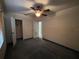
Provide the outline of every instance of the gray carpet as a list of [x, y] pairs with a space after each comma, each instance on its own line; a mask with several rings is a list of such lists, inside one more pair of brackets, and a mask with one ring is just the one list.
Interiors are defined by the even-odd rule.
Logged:
[[31, 39], [27, 40], [21, 40], [17, 41], [17, 42], [14, 48], [10, 47], [12, 46], [7, 47], [5, 58], [6, 59], [79, 59], [79, 54], [73, 51], [71, 51], [65, 48], [52, 43], [48, 41], [36, 39]]

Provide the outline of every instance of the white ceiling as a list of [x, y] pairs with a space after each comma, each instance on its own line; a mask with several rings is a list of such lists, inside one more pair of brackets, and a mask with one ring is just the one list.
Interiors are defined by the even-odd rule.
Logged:
[[6, 10], [10, 12], [15, 12], [28, 11], [29, 10], [32, 5], [33, 7], [34, 2], [37, 3], [41, 3], [45, 5], [47, 7], [45, 8], [50, 8], [54, 11], [58, 11], [68, 8], [78, 5], [79, 5], [79, 0], [5, 0], [5, 2]]

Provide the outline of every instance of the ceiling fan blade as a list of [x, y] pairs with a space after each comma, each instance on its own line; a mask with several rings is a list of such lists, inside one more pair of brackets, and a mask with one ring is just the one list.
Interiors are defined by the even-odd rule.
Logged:
[[32, 13], [27, 13], [29, 14], [23, 14], [26, 15], [30, 15]]
[[48, 16], [46, 14], [42, 14], [44, 16]]
[[52, 11], [56, 11], [56, 6], [48, 5], [47, 4], [44, 8], [44, 10], [50, 9], [48, 10]]
[[48, 9], [44, 10], [44, 12], [49, 12], [50, 10], [51, 9]]
[[33, 8], [32, 6], [31, 9], [35, 10], [34, 6]]
[[28, 15], [26, 14], [31, 14], [35, 12], [32, 10], [28, 10], [26, 11], [21, 11], [17, 13]]

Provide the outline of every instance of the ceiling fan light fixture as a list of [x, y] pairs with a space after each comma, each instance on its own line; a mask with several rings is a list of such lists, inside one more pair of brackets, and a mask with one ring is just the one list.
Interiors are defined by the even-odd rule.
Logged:
[[40, 17], [42, 15], [43, 11], [37, 10], [35, 12], [36, 17]]

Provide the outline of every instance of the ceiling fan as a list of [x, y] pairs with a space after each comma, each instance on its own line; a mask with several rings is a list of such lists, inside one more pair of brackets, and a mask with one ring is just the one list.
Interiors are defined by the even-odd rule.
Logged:
[[[49, 9], [44, 9], [44, 8], [43, 4], [40, 4], [38, 3], [36, 4], [32, 7], [30, 7], [31, 11], [32, 9], [33, 11], [37, 18], [38, 17], [43, 16], [47, 16], [47, 14], [45, 13], [50, 12], [52, 11]], [[26, 15], [28, 14], [23, 14]]]
[[[40, 16], [48, 16], [49, 12], [52, 13], [52, 14], [55, 13], [52, 10], [50, 10], [50, 8], [47, 8], [45, 9], [45, 5], [44, 2], [42, 3], [42, 1], [44, 1], [44, 0], [35, 0], [35, 1], [34, 0], [31, 0], [29, 1], [30, 4], [30, 1], [32, 2], [31, 4], [32, 4], [32, 6], [30, 6], [30, 10], [29, 11], [28, 10], [26, 14], [23, 15], [28, 15], [32, 13], [35, 14], [36, 17], [40, 17]], [[30, 12], [30, 10], [32, 10], [32, 12]], [[47, 0], [48, 1], [48, 0]], [[53, 12], [53, 13], [52, 12]]]

